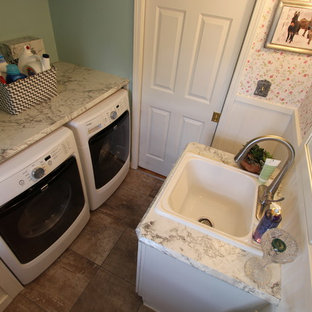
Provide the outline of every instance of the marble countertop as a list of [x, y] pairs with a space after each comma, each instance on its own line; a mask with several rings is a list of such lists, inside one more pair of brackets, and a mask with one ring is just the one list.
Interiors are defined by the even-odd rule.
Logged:
[[128, 80], [110, 74], [67, 63], [55, 62], [58, 88], [58, 96], [44, 103], [33, 106], [17, 115], [11, 115], [0, 110], [0, 163], [11, 157], [28, 146], [65, 124], [107, 97], [124, 87], [128, 85]]
[[[136, 230], [139, 240], [146, 244], [155, 248], [160, 251], [192, 266], [258, 297], [263, 299], [277, 307], [280, 301], [280, 265], [276, 264], [271, 265], [274, 273], [270, 284], [262, 288], [248, 278], [244, 272], [244, 263], [251, 257], [255, 255], [230, 244], [186, 226], [180, 223], [160, 215], [154, 210], [163, 191], [170, 180], [174, 170], [173, 169], [165, 181], [161, 189], [138, 226]], [[233, 159], [234, 155], [197, 143], [190, 143], [184, 152], [190, 152], [219, 161], [228, 165], [237, 166]]]

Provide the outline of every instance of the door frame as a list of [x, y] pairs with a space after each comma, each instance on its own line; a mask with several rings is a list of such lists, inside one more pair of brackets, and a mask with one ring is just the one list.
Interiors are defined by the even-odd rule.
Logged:
[[[134, 0], [133, 52], [133, 71], [132, 80], [133, 84], [132, 91], [132, 136], [131, 140], [132, 144], [131, 153], [131, 168], [138, 169], [139, 157], [140, 131], [141, 105], [142, 93], [143, 56], [144, 40], [145, 11], [146, 0]], [[224, 102], [222, 111], [233, 103], [236, 93], [237, 88], [243, 67], [247, 59], [249, 48], [253, 40], [255, 31], [262, 14], [264, 5], [266, 0], [254, 0], [256, 1], [245, 37], [232, 78], [228, 92]], [[218, 132], [218, 124], [216, 130]]]

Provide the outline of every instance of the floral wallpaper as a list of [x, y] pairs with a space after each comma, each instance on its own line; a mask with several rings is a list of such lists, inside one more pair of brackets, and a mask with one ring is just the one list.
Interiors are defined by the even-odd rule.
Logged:
[[300, 125], [301, 134], [302, 138], [306, 136], [310, 131], [311, 133], [312, 125], [312, 89], [310, 85], [309, 90], [307, 97], [303, 100], [303, 101], [298, 110]]
[[268, 95], [265, 99], [273, 104], [279, 104], [298, 109], [301, 133], [303, 137], [310, 129], [312, 125], [312, 92], [309, 92], [312, 85], [312, 56], [305, 54], [301, 54], [264, 48], [264, 44], [279, 0], [266, 0], [262, 16], [259, 23], [257, 32], [255, 34], [241, 78], [238, 93], [242, 95], [246, 95], [262, 99], [262, 98], [253, 94], [258, 80], [269, 80], [272, 84]]

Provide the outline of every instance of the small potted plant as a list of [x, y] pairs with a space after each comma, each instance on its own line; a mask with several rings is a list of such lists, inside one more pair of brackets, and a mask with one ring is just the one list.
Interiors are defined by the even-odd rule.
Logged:
[[247, 155], [244, 160], [241, 161], [241, 166], [246, 170], [253, 173], [259, 174], [265, 162], [266, 158], [274, 158], [272, 157], [274, 156], [264, 149], [260, 147], [257, 144], [252, 147]]

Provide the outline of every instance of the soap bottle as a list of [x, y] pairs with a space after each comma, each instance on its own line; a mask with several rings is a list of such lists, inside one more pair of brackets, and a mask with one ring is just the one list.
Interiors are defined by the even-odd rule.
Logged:
[[18, 62], [18, 67], [21, 73], [25, 74], [26, 75], [30, 75], [35, 74], [42, 71], [42, 68], [40, 58], [38, 55], [34, 55], [31, 51], [31, 49], [29, 45], [25, 45], [24, 48], [23, 52], [20, 56]]
[[266, 210], [264, 214], [252, 235], [253, 239], [258, 243], [262, 242], [260, 241], [262, 236], [268, 229], [275, 228], [278, 226], [282, 219], [281, 211], [281, 207], [275, 203], [271, 203], [270, 207]]

